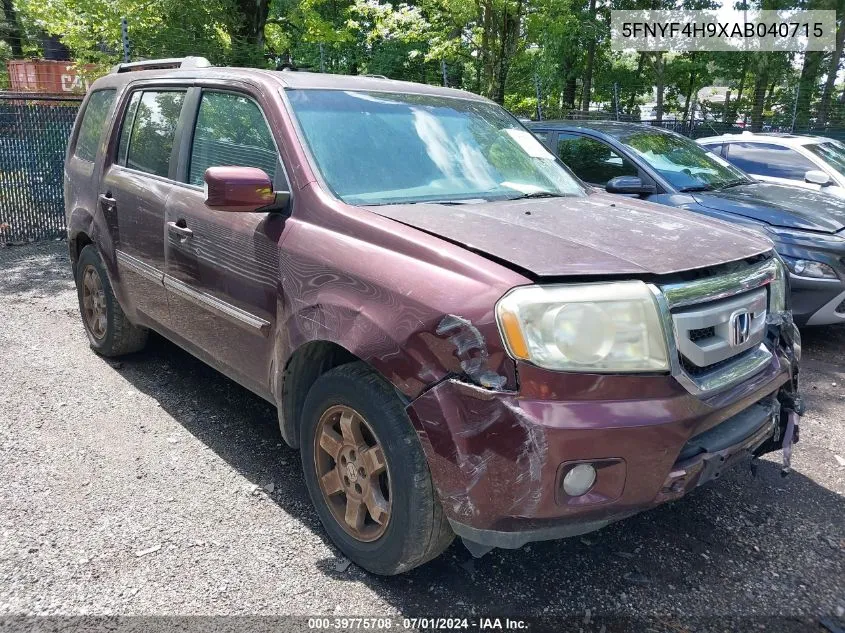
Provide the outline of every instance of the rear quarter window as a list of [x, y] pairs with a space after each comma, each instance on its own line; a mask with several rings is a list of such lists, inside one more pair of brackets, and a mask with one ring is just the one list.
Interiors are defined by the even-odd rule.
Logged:
[[115, 99], [115, 89], [94, 91], [90, 96], [82, 118], [74, 152], [75, 156], [83, 160], [91, 162], [95, 160], [98, 148], [108, 121], [108, 116]]

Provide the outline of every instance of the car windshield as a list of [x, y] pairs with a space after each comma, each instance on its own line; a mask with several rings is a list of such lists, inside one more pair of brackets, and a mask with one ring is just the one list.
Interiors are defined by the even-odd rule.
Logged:
[[837, 141], [828, 141], [828, 142], [808, 144], [803, 147], [820, 158], [828, 165], [835, 169], [840, 174], [845, 175], [845, 145]]
[[744, 173], [731, 165], [725, 160], [706, 150], [693, 141], [673, 134], [655, 131], [644, 130], [624, 134], [618, 137], [620, 141], [629, 147], [673, 186], [680, 191], [715, 190], [752, 181]]
[[354, 91], [294, 89], [287, 94], [316, 165], [329, 188], [346, 203], [365, 205], [424, 202], [453, 203], [533, 197], [586, 195], [584, 189], [540, 142], [499, 106], [482, 101], [428, 95]]

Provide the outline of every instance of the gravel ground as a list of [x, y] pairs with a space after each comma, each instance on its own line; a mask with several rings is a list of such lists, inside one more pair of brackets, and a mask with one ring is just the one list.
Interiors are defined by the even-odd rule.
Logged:
[[496, 551], [475, 561], [458, 542], [436, 561], [399, 577], [379, 579], [345, 562], [324, 535], [304, 489], [297, 453], [282, 445], [273, 408], [171, 344], [155, 336], [147, 350], [115, 363], [90, 352], [81, 324], [63, 242], [0, 249], [0, 502], [0, 615], [116, 615], [219, 614], [412, 616], [543, 616], [548, 621], [571, 616], [587, 632], [605, 617], [611, 630], [635, 630], [627, 618], [649, 617], [668, 631], [699, 630], [701, 623], [735, 621], [727, 630], [784, 630], [799, 624], [820, 631], [819, 617], [845, 622], [845, 469], [835, 456], [845, 457], [845, 326], [806, 330], [803, 387], [808, 406], [790, 477], [780, 478], [778, 452], [763, 460], [756, 478], [739, 469], [683, 499], [582, 538], [529, 545], [517, 551]]

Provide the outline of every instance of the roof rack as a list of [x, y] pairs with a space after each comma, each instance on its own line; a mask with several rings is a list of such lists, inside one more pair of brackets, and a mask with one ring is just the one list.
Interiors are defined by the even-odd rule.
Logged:
[[205, 57], [191, 56], [180, 58], [173, 58], [149, 60], [117, 64], [112, 70], [111, 73], [120, 73], [147, 70], [182, 69], [197, 68], [206, 68], [211, 67], [211, 63]]

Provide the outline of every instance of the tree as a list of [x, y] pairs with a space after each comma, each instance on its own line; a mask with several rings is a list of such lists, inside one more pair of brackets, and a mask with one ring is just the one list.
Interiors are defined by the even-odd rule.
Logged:
[[[809, 51], [805, 53], [797, 88], [797, 103], [795, 109], [795, 130], [805, 130], [809, 128], [810, 110], [815, 94], [822, 65], [823, 55], [822, 51]], [[777, 83], [777, 78], [773, 78], [772, 84]]]
[[22, 34], [18, 20], [17, 13], [13, 5], [12, 0], [2, 0], [4, 21], [0, 26], [0, 36], [8, 45], [13, 57], [23, 57], [22, 40]]
[[818, 111], [818, 123], [820, 127], [824, 127], [827, 123], [836, 77], [840, 66], [843, 49], [845, 45], [845, 0], [838, 0], [837, 4], [838, 24], [835, 49], [829, 60], [826, 78], [823, 89]]

